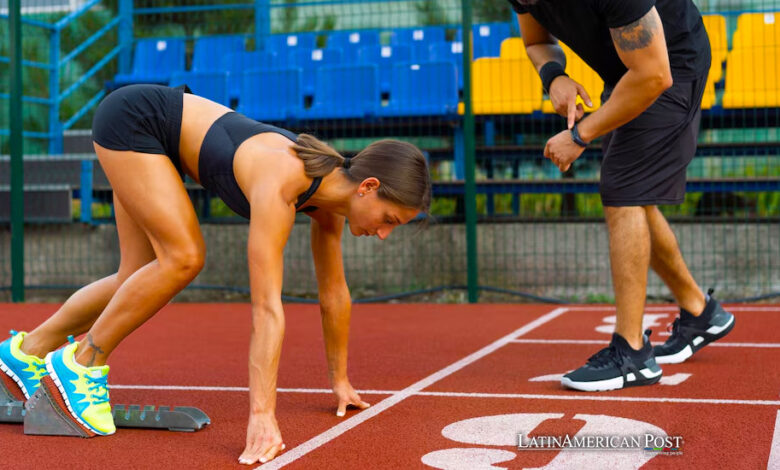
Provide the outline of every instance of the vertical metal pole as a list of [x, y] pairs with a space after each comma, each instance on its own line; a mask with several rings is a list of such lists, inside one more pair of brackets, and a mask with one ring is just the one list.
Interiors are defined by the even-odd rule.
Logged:
[[131, 73], [133, 34], [133, 0], [119, 0], [119, 4], [118, 11], [120, 19], [119, 28], [119, 43], [121, 47], [118, 64], [120, 74], [127, 74]]
[[471, 72], [472, 42], [471, 34], [472, 30], [472, 15], [471, 0], [461, 0], [462, 11], [463, 45], [463, 80], [464, 122], [463, 126], [465, 159], [465, 198], [467, 265], [467, 282], [468, 302], [473, 303], [478, 301], [478, 281], [476, 209], [475, 160], [475, 144], [474, 139], [475, 127], [471, 96]]
[[49, 77], [49, 154], [61, 154], [63, 150], [63, 142], [62, 127], [60, 123], [59, 109], [60, 107], [60, 78], [59, 74], [60, 68], [60, 29], [56, 27], [50, 31], [50, 49], [49, 60], [50, 64]]
[[255, 0], [255, 50], [257, 51], [264, 50], [266, 38], [271, 34], [271, 29], [270, 0]]
[[12, 281], [12, 301], [17, 302], [24, 302], [24, 205], [23, 182], [23, 134], [22, 101], [23, 89], [22, 85], [21, 0], [10, 0], [9, 4], [10, 44], [10, 145], [11, 201], [11, 247]]

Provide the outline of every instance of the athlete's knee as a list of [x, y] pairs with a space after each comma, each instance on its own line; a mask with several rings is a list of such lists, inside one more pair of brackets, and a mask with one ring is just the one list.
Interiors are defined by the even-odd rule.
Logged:
[[183, 281], [189, 282], [201, 271], [205, 263], [205, 245], [200, 241], [194, 241], [183, 243], [166, 251], [165, 256], [159, 258], [160, 264], [170, 271], [171, 275]]

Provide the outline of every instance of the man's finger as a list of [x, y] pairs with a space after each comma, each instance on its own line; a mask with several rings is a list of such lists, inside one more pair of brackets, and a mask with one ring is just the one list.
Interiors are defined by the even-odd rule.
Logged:
[[341, 417], [345, 416], [346, 412], [347, 402], [343, 400], [339, 400], [339, 403], [337, 411], [337, 417]]
[[370, 404], [359, 399], [353, 404], [356, 406], [361, 409], [365, 409], [371, 406], [370, 405]]
[[278, 445], [275, 445], [270, 448], [261, 458], [260, 456], [259, 462], [263, 464], [275, 458], [276, 454], [281, 451], [281, 446], [282, 444]]
[[579, 103], [577, 104], [576, 115], [576, 119], [577, 121], [581, 120], [584, 115], [584, 109], [581, 103]]
[[573, 100], [569, 102], [568, 107], [567, 117], [568, 123], [568, 129], [572, 129], [574, 125], [575, 121], [576, 109], [576, 105], [574, 100]]
[[583, 99], [587, 105], [587, 106], [592, 108], [593, 104], [591, 99], [589, 95], [585, 89], [582, 85], [578, 84], [577, 86], [578, 90], [578, 92]]
[[549, 153], [549, 140], [545, 145], [543, 153], [546, 158], [550, 158], [551, 160], [551, 157]]

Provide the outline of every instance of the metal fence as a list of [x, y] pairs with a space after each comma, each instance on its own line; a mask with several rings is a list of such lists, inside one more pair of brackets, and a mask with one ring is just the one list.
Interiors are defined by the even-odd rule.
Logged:
[[[291, 0], [217, 1], [42, 1], [0, 2], [0, 242], [0, 298], [60, 298], [78, 287], [115, 271], [119, 261], [109, 186], [92, 151], [89, 129], [95, 107], [110, 90], [131, 82], [187, 83], [194, 91], [260, 120], [319, 136], [347, 155], [382, 137], [404, 138], [425, 150], [435, 182], [431, 224], [423, 231], [415, 224], [396, 230], [387, 242], [346, 237], [344, 247], [346, 272], [355, 299], [372, 300], [408, 296], [412, 299], [460, 301], [533, 300], [612, 301], [607, 241], [598, 189], [601, 152], [597, 141], [565, 175], [541, 155], [545, 140], [565, 127], [564, 119], [554, 114], [518, 38], [517, 23], [506, 1]], [[700, 1], [714, 56], [704, 103], [698, 153], [688, 169], [688, 193], [682, 205], [661, 208], [671, 222], [694, 277], [704, 286], [716, 286], [723, 298], [771, 297], [780, 293], [780, 36], [774, 20], [780, 21], [780, 0], [742, 1]], [[245, 254], [247, 225], [214, 196], [188, 181], [208, 247], [206, 268], [184, 295], [188, 298], [246, 298], [248, 282]], [[307, 217], [300, 216], [285, 254], [285, 295], [294, 298], [317, 298], [308, 240]], [[570, 75], [585, 85], [593, 98], [598, 97], [604, 83], [565, 47]], [[650, 298], [669, 298], [668, 292], [654, 276], [647, 287]]]

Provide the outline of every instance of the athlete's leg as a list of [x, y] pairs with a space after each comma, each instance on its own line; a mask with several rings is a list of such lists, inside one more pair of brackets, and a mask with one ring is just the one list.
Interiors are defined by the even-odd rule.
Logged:
[[642, 207], [619, 207], [605, 206], [604, 208], [609, 236], [610, 260], [617, 313], [617, 320], [615, 332], [622, 336], [634, 349], [640, 349], [643, 344], [642, 319], [645, 305], [647, 276], [650, 258], [650, 236], [645, 212]]
[[77, 349], [76, 360], [86, 366], [103, 365], [110, 354], [123, 339], [158, 311], [192, 280], [202, 268], [205, 257], [205, 248], [195, 212], [179, 176], [170, 160], [166, 156], [128, 152], [114, 151], [95, 145], [100, 162], [122, 206], [131, 219], [145, 232], [156, 255], [156, 259], [137, 270], [123, 282]]
[[120, 249], [120, 264], [118, 272], [85, 286], [76, 292], [45, 322], [25, 336], [21, 349], [25, 354], [32, 354], [42, 358], [65, 342], [68, 335], [76, 336], [87, 331], [102, 312], [122, 282], [134, 272], [154, 259], [154, 252], [146, 234], [129, 216], [115, 194], [114, 197], [115, 217]]
[[696, 316], [703, 312], [706, 303], [704, 294], [694, 280], [684, 261], [675, 236], [664, 216], [656, 206], [645, 207], [651, 240], [651, 252], [650, 265], [672, 292], [679, 306]]

